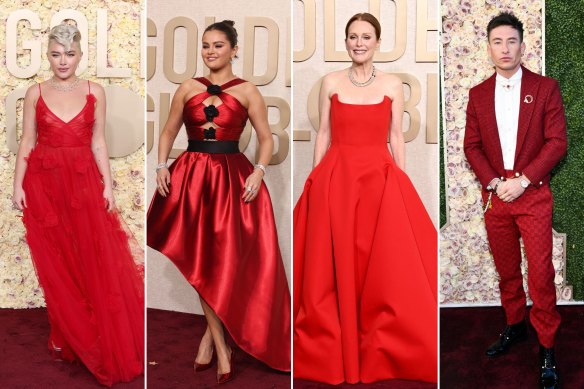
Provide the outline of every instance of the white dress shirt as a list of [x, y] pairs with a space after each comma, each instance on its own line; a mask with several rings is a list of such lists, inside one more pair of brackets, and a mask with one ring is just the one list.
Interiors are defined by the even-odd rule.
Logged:
[[502, 151], [504, 163], [504, 169], [513, 171], [516, 148], [519, 116], [522, 69], [520, 68], [512, 77], [508, 79], [497, 73], [496, 77], [495, 102], [496, 119]]

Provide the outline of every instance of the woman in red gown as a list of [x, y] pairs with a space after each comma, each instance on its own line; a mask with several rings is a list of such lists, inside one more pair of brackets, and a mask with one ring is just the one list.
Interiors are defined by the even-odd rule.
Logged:
[[[279, 249], [271, 201], [266, 187], [262, 180], [272, 155], [273, 143], [264, 101], [256, 86], [233, 75], [231, 63], [237, 52], [237, 34], [232, 21], [222, 21], [208, 26], [203, 35], [201, 55], [210, 72], [209, 76], [184, 81], [173, 97], [169, 117], [160, 136], [158, 152], [157, 189], [149, 209], [147, 221], [147, 244], [168, 257], [197, 291], [208, 325], [199, 347], [194, 366], [196, 373], [210, 368], [215, 355], [218, 361], [217, 382], [226, 382], [233, 377], [233, 351], [224, 340], [224, 327], [241, 349], [275, 369], [290, 371], [290, 295]], [[254, 167], [238, 149], [238, 140], [249, 117], [256, 131], [260, 148], [258, 162]], [[189, 140], [189, 147], [169, 167], [166, 163], [173, 143], [184, 122]]]
[[[294, 210], [294, 377], [334, 384], [362, 382], [366, 383], [393, 378], [437, 382], [437, 233], [411, 182], [404, 172], [405, 151], [402, 129], [404, 102], [402, 83], [398, 77], [378, 71], [373, 67], [373, 56], [380, 43], [380, 24], [371, 14], [358, 14], [349, 20], [346, 29], [346, 48], [352, 60], [352, 67], [325, 75], [320, 92], [320, 124], [315, 146], [314, 167]], [[392, 154], [387, 148], [388, 129]]]
[[76, 27], [62, 24], [51, 29], [47, 54], [53, 75], [49, 80], [32, 86], [27, 90], [24, 101], [23, 133], [17, 155], [14, 184], [13, 205], [24, 212], [23, 221], [26, 228], [26, 237], [39, 281], [44, 293], [51, 330], [48, 345], [51, 352], [58, 359], [81, 362], [92, 372], [100, 383], [109, 386], [117, 382], [130, 380], [143, 372], [144, 342], [144, 304], [143, 281], [132, 256], [127, 235], [115, 210], [111, 176], [105, 139], [105, 93], [100, 85], [77, 78], [75, 71], [81, 58], [80, 34]]

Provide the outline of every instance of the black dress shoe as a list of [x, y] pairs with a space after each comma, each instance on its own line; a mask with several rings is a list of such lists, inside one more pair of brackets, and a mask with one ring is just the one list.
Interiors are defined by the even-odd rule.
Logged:
[[486, 355], [489, 357], [495, 357], [506, 353], [513, 344], [525, 340], [527, 337], [527, 328], [524, 321], [513, 325], [508, 325], [500, 336], [498, 340], [489, 347], [486, 351]]
[[543, 389], [559, 389], [559, 377], [556, 366], [555, 355], [554, 348], [546, 348], [540, 345], [539, 355], [540, 357], [540, 364], [541, 368], [540, 373], [540, 387]]

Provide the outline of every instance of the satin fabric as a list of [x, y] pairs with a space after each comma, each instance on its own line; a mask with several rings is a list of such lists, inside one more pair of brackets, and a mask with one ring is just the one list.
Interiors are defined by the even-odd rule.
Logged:
[[[245, 204], [242, 199], [245, 180], [253, 171], [253, 166], [242, 153], [214, 154], [187, 151], [182, 153], [169, 168], [171, 177], [170, 194], [165, 198], [156, 193], [149, 208], [147, 222], [147, 242], [149, 246], [161, 252], [173, 262], [205, 302], [212, 308], [234, 340], [241, 349], [275, 369], [290, 371], [290, 294], [279, 248], [273, 212], [267, 188], [263, 182], [254, 201]], [[216, 136], [218, 140], [239, 139], [247, 120], [247, 111], [234, 97], [225, 92], [220, 92], [222, 104], [218, 105], [219, 115], [213, 122], [218, 126]], [[207, 121], [203, 112], [204, 102], [210, 95], [207, 91], [194, 96], [185, 104], [184, 119], [190, 139], [202, 140], [202, 127]], [[237, 79], [220, 87], [224, 90], [245, 80]], [[210, 85], [208, 80], [200, 77], [199, 82]]]
[[310, 174], [294, 211], [294, 377], [333, 384], [367, 382], [396, 378], [437, 382], [437, 233], [409, 178], [395, 164], [386, 145], [391, 118], [391, 101], [387, 96], [380, 104], [358, 105], [341, 103], [336, 93], [331, 100], [331, 146], [322, 160]]
[[117, 212], [107, 212], [103, 197], [104, 186], [91, 149], [95, 97], [88, 93], [86, 105], [70, 122], [64, 122], [47, 107], [41, 94], [36, 106], [37, 144], [27, 158], [27, 168], [23, 183], [27, 204], [23, 218], [26, 229], [26, 237], [40, 284], [44, 293], [51, 330], [48, 347], [56, 357], [70, 361], [77, 360], [83, 363], [102, 384], [108, 386], [121, 381], [128, 381], [143, 372], [144, 344], [144, 303], [143, 280], [133, 259], [130, 244], [137, 243], [125, 231]]

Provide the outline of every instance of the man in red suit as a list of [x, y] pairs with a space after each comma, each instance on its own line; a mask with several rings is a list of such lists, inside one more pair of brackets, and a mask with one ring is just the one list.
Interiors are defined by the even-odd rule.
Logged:
[[512, 14], [502, 13], [491, 20], [487, 28], [488, 38], [488, 52], [497, 72], [493, 76], [470, 90], [464, 144], [465, 155], [483, 187], [483, 198], [485, 206], [485, 221], [490, 247], [500, 279], [501, 302], [505, 312], [507, 325], [500, 337], [486, 352], [488, 356], [495, 357], [505, 353], [513, 344], [526, 338], [527, 332], [525, 321], [526, 297], [522, 283], [520, 238], [523, 239], [528, 265], [528, 286], [533, 305], [530, 312], [530, 319], [539, 339], [541, 367], [540, 384], [546, 388], [556, 388], [558, 381], [554, 352], [554, 339], [561, 320], [556, 308], [555, 275], [552, 263], [552, 212], [553, 200], [549, 185], [550, 171], [565, 156], [567, 145], [564, 109], [558, 85], [554, 79], [538, 75], [521, 66], [521, 57], [525, 49], [522, 23]]

